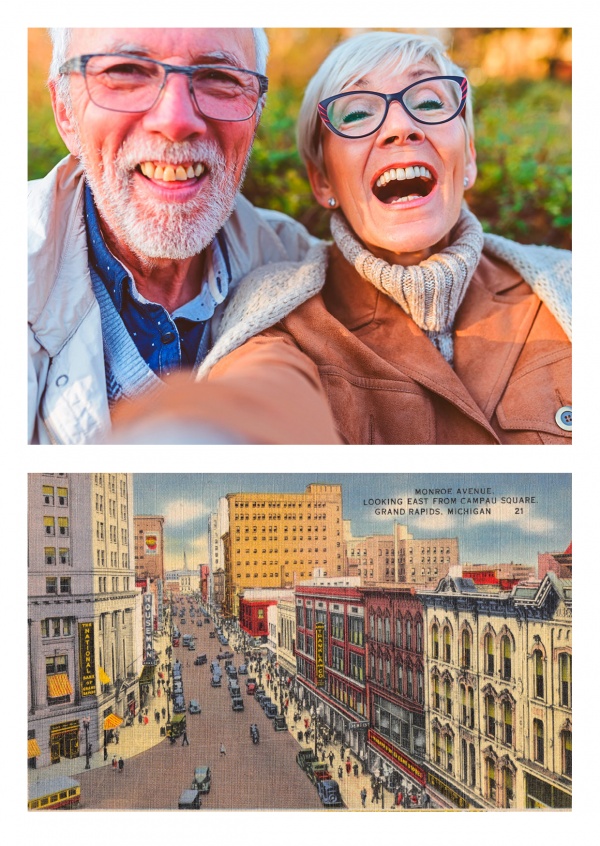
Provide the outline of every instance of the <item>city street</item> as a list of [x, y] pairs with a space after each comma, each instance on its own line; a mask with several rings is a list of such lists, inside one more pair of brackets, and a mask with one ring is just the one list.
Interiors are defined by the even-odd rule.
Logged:
[[[215, 627], [205, 624], [199, 628], [189, 619], [181, 634], [194, 633], [197, 650], [190, 651], [182, 646], [173, 648], [172, 661], [181, 660], [184, 692], [187, 707], [191, 698], [199, 700], [202, 714], [187, 714], [187, 735], [190, 746], [182, 746], [182, 737], [173, 746], [167, 737], [141, 753], [125, 759], [123, 773], [110, 767], [111, 756], [125, 747], [128, 732], [156, 732], [153, 705], [149, 709], [150, 725], [121, 729], [121, 746], [110, 745], [108, 764], [77, 774], [82, 791], [82, 807], [92, 809], [176, 809], [180, 791], [191, 786], [195, 766], [210, 766], [212, 773], [211, 792], [202, 796], [202, 807], [206, 809], [317, 809], [322, 807], [315, 788], [294, 760], [299, 747], [289, 731], [275, 732], [272, 724], [252, 696], [246, 695], [243, 675], [239, 679], [245, 711], [233, 712], [225, 674], [221, 688], [211, 688], [210, 662], [222, 648], [233, 651], [233, 647], [221, 647], [217, 639], [209, 639], [209, 632]], [[259, 726], [260, 744], [253, 745], [248, 728], [253, 721]], [[205, 652], [209, 662], [201, 666], [194, 666], [194, 656]], [[154, 700], [159, 709], [167, 704], [163, 696]], [[238, 667], [244, 658], [236, 653], [234, 662]], [[225, 756], [220, 753], [221, 742], [225, 747]]]

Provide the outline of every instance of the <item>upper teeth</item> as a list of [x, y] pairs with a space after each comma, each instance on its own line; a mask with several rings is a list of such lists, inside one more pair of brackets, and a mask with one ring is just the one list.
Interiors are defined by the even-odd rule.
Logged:
[[424, 177], [432, 180], [432, 176], [429, 170], [423, 166], [411, 166], [413, 167], [401, 168], [391, 168], [380, 175], [376, 182], [376, 186], [380, 187], [392, 180], [400, 180], [411, 179], [417, 177]]
[[141, 172], [147, 177], [152, 179], [166, 181], [185, 181], [192, 178], [200, 176], [204, 171], [204, 165], [200, 163], [187, 165], [187, 167], [182, 165], [156, 165], [152, 162], [148, 161], [140, 164]]

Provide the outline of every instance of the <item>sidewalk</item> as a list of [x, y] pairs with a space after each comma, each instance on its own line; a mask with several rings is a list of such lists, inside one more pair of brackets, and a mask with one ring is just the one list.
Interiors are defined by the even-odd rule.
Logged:
[[[112, 742], [108, 746], [108, 757], [105, 762], [102, 747], [91, 755], [89, 761], [90, 769], [105, 766], [111, 766], [113, 757], [126, 759], [131, 758], [145, 751], [165, 739], [160, 733], [160, 728], [165, 726], [167, 721], [161, 717], [159, 724], [155, 720], [154, 714], [155, 710], [161, 711], [166, 705], [166, 691], [159, 696], [151, 697], [146, 705], [149, 721], [147, 725], [139, 724], [136, 718], [132, 726], [127, 726], [123, 723], [119, 729], [119, 743]], [[74, 776], [86, 770], [86, 756], [82, 753], [79, 757], [74, 759], [62, 758], [59, 762], [40, 769], [28, 770], [28, 783], [33, 784], [42, 779], [53, 778], [57, 776]], [[157, 643], [157, 647], [164, 655], [166, 647], [169, 643], [168, 635], [164, 634]], [[82, 750], [86, 744], [82, 743]]]

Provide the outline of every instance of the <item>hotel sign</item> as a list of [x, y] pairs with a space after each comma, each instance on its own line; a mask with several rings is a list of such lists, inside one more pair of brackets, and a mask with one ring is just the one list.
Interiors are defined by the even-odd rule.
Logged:
[[82, 622], [78, 624], [79, 638], [80, 689], [82, 696], [96, 695], [95, 659], [94, 638], [94, 633], [93, 622]]
[[325, 671], [324, 648], [324, 623], [315, 623], [315, 679], [317, 687], [323, 687], [325, 683]]
[[143, 620], [144, 642], [144, 665], [153, 665], [155, 661], [153, 637], [153, 594], [148, 592], [143, 595]]
[[156, 533], [145, 533], [145, 555], [156, 555], [158, 552], [158, 538]]
[[371, 728], [368, 733], [368, 740], [374, 748], [399, 767], [422, 785], [426, 784], [426, 775], [423, 769], [417, 766], [414, 762], [398, 749], [388, 740], [382, 737], [373, 730]]

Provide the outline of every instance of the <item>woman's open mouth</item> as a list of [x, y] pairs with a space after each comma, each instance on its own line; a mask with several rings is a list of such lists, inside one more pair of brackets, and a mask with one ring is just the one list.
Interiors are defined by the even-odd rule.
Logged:
[[437, 182], [427, 167], [416, 165], [416, 166], [391, 168], [380, 174], [374, 185], [372, 190], [377, 199], [386, 204], [403, 203], [427, 197]]

